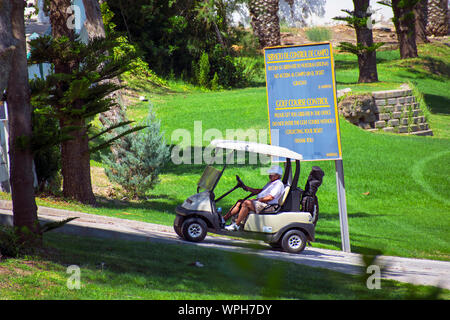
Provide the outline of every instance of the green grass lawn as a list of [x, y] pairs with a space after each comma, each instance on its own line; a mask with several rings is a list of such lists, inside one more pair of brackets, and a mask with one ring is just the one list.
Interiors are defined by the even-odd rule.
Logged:
[[[429, 113], [431, 127], [435, 133], [435, 137], [420, 137], [366, 132], [340, 118], [342, 145], [351, 246], [353, 252], [363, 252], [368, 248], [382, 250], [384, 254], [411, 257], [450, 260], [450, 110], [449, 106], [450, 94], [448, 76], [450, 49], [443, 45], [427, 45], [419, 47], [420, 58], [403, 61], [399, 59], [397, 51], [382, 51], [377, 53], [380, 84], [357, 84], [358, 71], [355, 55], [336, 54], [336, 73], [338, 88], [350, 87], [357, 92], [398, 88], [401, 83], [410, 82], [423, 94]], [[143, 85], [138, 89], [150, 99], [169, 143], [179, 143], [180, 139], [173, 135], [177, 129], [184, 129], [193, 134], [195, 121], [200, 121], [204, 135], [210, 128], [226, 138], [226, 129], [254, 129], [258, 131], [268, 128], [265, 86], [226, 91], [206, 92], [179, 83], [170, 90], [163, 89], [151, 90]], [[162, 182], [149, 192], [149, 200], [140, 202], [123, 202], [100, 199], [98, 207], [94, 208], [47, 198], [37, 200], [38, 204], [149, 222], [172, 225], [174, 218], [174, 208], [188, 197], [196, 192], [196, 184], [204, 168], [205, 164], [187, 165], [175, 165], [169, 162], [160, 176]], [[299, 185], [304, 185], [312, 165], [320, 165], [325, 172], [324, 182], [318, 192], [320, 211], [314, 246], [340, 250], [340, 233], [334, 163], [330, 162], [304, 162]], [[260, 174], [260, 165], [231, 165], [227, 169], [216, 190], [219, 195], [234, 186], [236, 173], [251, 187], [263, 186], [267, 178]], [[136, 120], [143, 119], [148, 113], [148, 103], [139, 103], [128, 108], [129, 118]], [[218, 204], [226, 210], [237, 200], [247, 194], [240, 190]], [[211, 136], [195, 142], [192, 135], [188, 145], [207, 146], [211, 138], [220, 138]]]
[[[185, 299], [202, 300], [216, 299], [225, 300], [270, 299], [441, 299], [450, 299], [449, 290], [439, 290], [433, 287], [417, 286], [386, 280], [381, 280], [381, 290], [368, 290], [364, 277], [347, 275], [327, 270], [253, 256], [185, 245], [104, 240], [50, 233], [46, 235], [46, 250], [39, 255], [5, 260], [0, 263], [0, 299], [63, 299], [126, 299], [135, 300], [144, 299], [159, 300]], [[75, 265], [80, 268], [80, 289], [68, 289], [67, 282], [72, 273], [67, 273], [67, 266]], [[193, 266], [198, 260], [204, 267]]]

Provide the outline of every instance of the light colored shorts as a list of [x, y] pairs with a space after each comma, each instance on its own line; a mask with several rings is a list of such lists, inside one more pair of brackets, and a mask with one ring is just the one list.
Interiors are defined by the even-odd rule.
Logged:
[[[258, 214], [270, 205], [266, 203], [258, 201], [259, 200], [252, 200], [255, 208], [255, 212]], [[274, 206], [271, 206], [271, 207], [264, 211], [265, 212], [271, 212], [275, 211], [275, 210]]]

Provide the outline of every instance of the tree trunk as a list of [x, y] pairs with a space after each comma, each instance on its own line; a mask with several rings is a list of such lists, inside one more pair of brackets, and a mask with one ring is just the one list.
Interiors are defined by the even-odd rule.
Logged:
[[[33, 156], [30, 143], [32, 135], [30, 93], [28, 78], [28, 73], [24, 17], [24, 1], [11, 1], [11, 21], [12, 35], [16, 40], [16, 47], [12, 54], [11, 65], [13, 72], [9, 73], [7, 88], [7, 95], [9, 126], [9, 136], [10, 178], [13, 209], [13, 222], [23, 241], [32, 241], [36, 240], [39, 233], [39, 226], [37, 216], [37, 207], [35, 202], [34, 187], [34, 178], [32, 169], [33, 161]], [[1, 6], [6, 4], [0, 2]], [[28, 232], [24, 232], [25, 227]]]
[[[100, 7], [98, 0], [83, 0], [86, 16], [86, 20], [84, 24], [88, 34], [90, 40], [97, 38], [103, 38], [106, 36]], [[120, 119], [126, 119], [126, 113], [123, 109], [120, 102], [121, 100], [121, 91], [117, 91], [112, 93], [107, 97], [114, 99], [117, 103], [117, 105], [109, 110], [100, 114], [99, 117], [100, 122], [105, 126], [106, 126], [108, 122], [111, 124], [119, 123]], [[117, 77], [107, 81], [110, 81], [117, 85], [120, 85], [120, 81]]]
[[261, 48], [280, 45], [281, 41], [280, 29], [278, 13], [279, 5], [278, 0], [250, 0], [248, 4], [251, 21], [251, 25], [254, 33], [258, 39]]
[[[376, 50], [363, 50], [358, 54], [359, 76], [358, 83], [365, 83], [378, 82], [377, 68], [376, 61]], [[368, 28], [367, 24], [363, 26], [355, 24], [355, 29], [356, 33], [357, 43], [365, 47], [372, 47], [374, 44], [373, 39], [373, 35], [372, 30]], [[371, 19], [371, 14], [367, 10], [369, 6], [369, 0], [353, 0], [355, 12], [354, 13], [356, 17], [361, 18], [366, 18]]]
[[427, 35], [440, 36], [446, 36], [448, 33], [448, 0], [428, 0], [428, 21], [426, 29]]
[[86, 19], [84, 24], [90, 40], [99, 37], [103, 38], [105, 37], [105, 33], [102, 16], [98, 0], [83, 0], [83, 4], [85, 9]]
[[71, 0], [51, 0], [49, 3], [49, 10], [52, 33], [52, 37], [57, 38], [64, 36], [68, 37], [69, 39], [74, 40], [75, 38], [75, 32], [74, 28], [69, 27], [69, 23], [68, 23], [71, 19], [72, 14], [68, 13], [68, 8], [71, 7]]
[[399, 42], [400, 54], [401, 59], [414, 58], [418, 56], [416, 42], [415, 24], [414, 11], [414, 1], [410, 0], [405, 4], [399, 4], [404, 0], [392, 0], [392, 6], [394, 17], [393, 21], [396, 29], [397, 37]]
[[[88, 148], [88, 140], [85, 120], [81, 119], [73, 121], [69, 121], [69, 119], [61, 118], [60, 125], [61, 130], [71, 126], [77, 126], [78, 129], [71, 132], [72, 139], [61, 143], [61, 167], [63, 179], [63, 196], [71, 198], [86, 204], [95, 205], [95, 197], [92, 188], [90, 170], [90, 156]], [[50, 3], [50, 19], [52, 27], [52, 35], [55, 39], [61, 37], [65, 36], [72, 40], [75, 40], [75, 31], [67, 23], [70, 17], [66, 10], [71, 4], [71, 0], [52, 0]], [[67, 64], [55, 59], [54, 63], [55, 69], [55, 73], [63, 73], [70, 74], [77, 66], [75, 61]], [[82, 108], [82, 101], [69, 107], [73, 108]], [[64, 91], [68, 89], [62, 83], [60, 90]], [[59, 109], [66, 108], [62, 104]]]
[[12, 3], [8, 0], [0, 0], [0, 64], [0, 96], [2, 95], [4, 90], [6, 89], [9, 77], [9, 73], [11, 69], [11, 62], [13, 53], [16, 48], [17, 40], [12, 36], [11, 15]]
[[[358, 55], [359, 75], [358, 83], [365, 83], [378, 82], [377, 68], [376, 55], [376, 51], [375, 50], [371, 51], [364, 51]], [[357, 35], [357, 42], [369, 47], [373, 45], [373, 39], [372, 30], [364, 28], [356, 31]]]
[[428, 13], [428, 4], [427, 0], [420, 0], [416, 5], [414, 8], [415, 20], [416, 42], [428, 43], [429, 41], [426, 34], [426, 29]]
[[61, 164], [63, 180], [63, 194], [65, 197], [72, 198], [80, 202], [91, 205], [95, 205], [96, 200], [92, 190], [90, 167], [90, 157], [87, 132], [84, 118], [73, 121], [60, 120], [61, 129], [69, 126], [76, 126], [80, 128], [70, 133], [73, 139], [62, 142], [61, 147]]

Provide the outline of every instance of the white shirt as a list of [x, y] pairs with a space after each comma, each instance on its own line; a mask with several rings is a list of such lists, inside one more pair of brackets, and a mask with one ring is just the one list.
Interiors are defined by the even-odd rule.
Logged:
[[272, 182], [269, 181], [263, 188], [261, 192], [257, 195], [257, 199], [263, 198], [264, 197], [268, 195], [273, 195], [274, 199], [266, 203], [271, 204], [278, 204], [279, 200], [282, 195], [284, 191], [284, 185], [280, 179], [278, 179]]

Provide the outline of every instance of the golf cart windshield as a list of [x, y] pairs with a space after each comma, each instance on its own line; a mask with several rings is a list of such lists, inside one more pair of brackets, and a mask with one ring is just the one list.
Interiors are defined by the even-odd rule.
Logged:
[[220, 178], [221, 174], [222, 171], [215, 168], [211, 166], [207, 166], [204, 171], [198, 183], [198, 187], [204, 189], [208, 191], [212, 191], [215, 187], [217, 183]]

